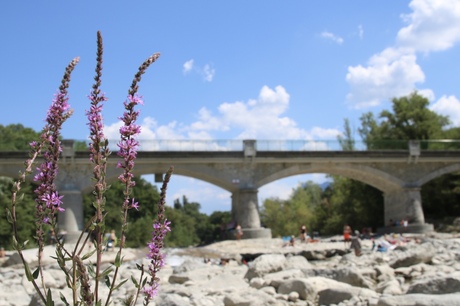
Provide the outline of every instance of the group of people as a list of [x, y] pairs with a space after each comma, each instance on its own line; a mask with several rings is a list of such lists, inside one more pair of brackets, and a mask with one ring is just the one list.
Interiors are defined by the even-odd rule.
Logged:
[[400, 226], [407, 227], [409, 222], [408, 218], [404, 219], [403, 219], [399, 221], [400, 220], [393, 221], [393, 219], [390, 219], [389, 222], [389, 226], [391, 227], [396, 226]]

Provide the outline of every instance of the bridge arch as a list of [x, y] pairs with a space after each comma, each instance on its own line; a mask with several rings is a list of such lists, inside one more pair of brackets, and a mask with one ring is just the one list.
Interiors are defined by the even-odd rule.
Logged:
[[364, 165], [313, 165], [295, 165], [276, 172], [259, 181], [258, 187], [261, 187], [269, 183], [288, 177], [296, 175], [316, 173], [323, 173], [344, 176], [370, 185], [384, 192], [396, 188], [400, 188], [404, 186], [404, 181], [398, 178], [380, 170]]
[[460, 171], [460, 162], [459, 164], [455, 164], [449, 165], [439, 169], [437, 169], [423, 176], [418, 180], [417, 179], [416, 183], [417, 186], [421, 186], [428, 182], [441, 176], [445, 174], [447, 174]]

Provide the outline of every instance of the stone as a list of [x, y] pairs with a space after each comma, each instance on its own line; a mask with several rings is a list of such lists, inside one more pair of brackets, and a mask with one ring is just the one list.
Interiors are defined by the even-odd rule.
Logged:
[[392, 296], [382, 296], [378, 301], [377, 306], [435, 306], [460, 306], [460, 293], [455, 293], [453, 294], [438, 295], [422, 294], [411, 294]]
[[286, 260], [285, 256], [281, 254], [266, 254], [258, 257], [253, 261], [248, 270], [245, 276], [248, 280], [250, 280], [255, 277], [260, 277], [265, 275], [269, 273], [280, 271], [282, 270], [285, 264]]
[[284, 269], [288, 270], [291, 269], [303, 269], [312, 267], [312, 266], [304, 256], [297, 255], [295, 256], [290, 256], [286, 257], [285, 266], [284, 264]]
[[268, 286], [271, 286], [275, 288], [278, 288], [280, 284], [284, 281], [288, 279], [300, 278], [304, 277], [304, 273], [300, 270], [296, 269], [293, 269], [289, 270], [285, 270], [273, 273], [268, 274], [264, 276], [264, 284]]
[[389, 264], [394, 269], [401, 267], [408, 267], [416, 264], [423, 263], [428, 263], [435, 256], [436, 250], [431, 243], [424, 243], [420, 245], [415, 244], [410, 248], [405, 251], [401, 250], [394, 250], [392, 253], [392, 259]]
[[280, 305], [280, 303], [272, 296], [262, 291], [258, 290], [248, 290], [250, 291], [237, 292], [230, 294], [226, 295], [223, 300], [225, 306], [250, 306], [271, 305]]
[[336, 272], [335, 280], [346, 283], [352, 286], [367, 288], [374, 288], [375, 286], [374, 282], [369, 278], [364, 277], [361, 273], [359, 269], [355, 267], [348, 267], [346, 268], [338, 269]]
[[249, 283], [250, 286], [256, 289], [259, 289], [263, 287], [264, 285], [264, 279], [257, 277], [253, 278], [252, 278]]
[[409, 294], [417, 293], [432, 294], [443, 294], [460, 292], [460, 271], [454, 273], [440, 276], [424, 279], [419, 280], [411, 284], [407, 292]]
[[346, 300], [350, 300], [354, 297], [361, 297], [367, 299], [371, 298], [375, 298], [380, 295], [372, 290], [364, 288], [355, 287], [345, 284], [340, 285], [336, 284], [336, 285], [325, 289], [318, 292], [319, 298], [318, 303], [321, 305], [325, 305], [336, 304]]
[[376, 292], [384, 294], [397, 295], [399, 295], [404, 294], [399, 281], [395, 278], [384, 282], [382, 282], [377, 285]]

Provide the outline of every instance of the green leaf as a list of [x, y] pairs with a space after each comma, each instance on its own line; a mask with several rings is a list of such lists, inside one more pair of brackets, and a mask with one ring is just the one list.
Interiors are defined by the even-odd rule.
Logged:
[[107, 268], [102, 272], [101, 272], [100, 276], [101, 278], [104, 277], [109, 274], [113, 271], [113, 268], [109, 267]]
[[64, 295], [60, 292], [60, 298], [63, 303], [67, 306], [69, 306], [69, 304], [66, 299]]
[[12, 236], [13, 242], [13, 246], [16, 251], [20, 251], [19, 244], [15, 236], [14, 235]]
[[13, 220], [11, 212], [8, 208], [6, 208], [7, 220], [10, 224], [13, 224]]
[[123, 261], [123, 258], [125, 257], [121, 257], [121, 253], [122, 252], [118, 251], [116, 256], [114, 264], [116, 267], [120, 267]]
[[146, 279], [145, 277], [142, 283], [142, 287], [144, 287], [147, 281], [147, 277]]
[[125, 279], [121, 281], [120, 282], [116, 287], [115, 285], [114, 291], [119, 289], [122, 285], [126, 283], [128, 279]]
[[105, 275], [105, 284], [106, 284], [109, 289], [111, 285], [110, 279], [108, 275]]
[[31, 282], [35, 279], [34, 278], [32, 274], [29, 266], [27, 262], [24, 262], [25, 273], [28, 280], [29, 281]]
[[137, 269], [142, 271], [143, 269], [143, 265], [141, 265], [137, 263], [136, 264]]
[[139, 289], [139, 285], [137, 281], [134, 277], [135, 276], [131, 275], [131, 280], [137, 289], [138, 287]]
[[87, 265], [88, 272], [91, 277], [94, 278], [96, 277], [96, 273], [94, 269], [94, 267], [91, 263]]
[[39, 268], [37, 268], [33, 273], [32, 275], [34, 279], [37, 279], [39, 275]]
[[83, 261], [87, 259], [93, 255], [97, 250], [96, 247], [94, 250], [84, 255], [81, 260]]
[[48, 289], [46, 302], [46, 306], [54, 306], [54, 302], [52, 298], [51, 290], [49, 289]]

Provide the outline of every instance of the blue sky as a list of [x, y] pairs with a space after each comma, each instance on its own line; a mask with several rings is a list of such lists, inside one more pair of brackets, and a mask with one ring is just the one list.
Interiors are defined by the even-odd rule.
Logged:
[[[146, 103], [141, 109], [142, 138], [147, 139], [334, 139], [343, 129], [343, 121], [347, 117], [356, 129], [360, 124], [359, 117], [366, 112], [378, 113], [383, 109], [391, 108], [391, 98], [407, 94], [416, 89], [429, 98], [431, 108], [441, 114], [449, 115], [454, 126], [460, 125], [459, 78], [456, 73], [460, 70], [460, 2], [455, 0], [371, 1], [360, 0], [352, 1], [327, 0], [315, 1], [292, 0], [288, 1], [259, 0], [245, 1], [25, 1], [17, 0], [0, 2], [0, 96], [3, 102], [0, 114], [0, 124], [20, 123], [40, 131], [47, 109], [58, 86], [66, 65], [77, 55], [82, 59], [73, 74], [70, 89], [70, 103], [75, 112], [62, 131], [64, 138], [85, 140], [89, 134], [84, 113], [90, 104], [86, 98], [90, 90], [94, 74], [97, 30], [102, 32], [105, 50], [102, 88], [110, 100], [104, 105], [104, 120], [108, 137], [117, 138], [118, 118], [123, 112], [122, 103], [138, 66], [152, 53], [160, 51], [161, 57], [145, 74], [139, 87]], [[170, 184], [168, 202], [185, 194], [190, 200], [201, 203], [204, 212], [230, 209], [230, 193], [208, 184], [191, 178], [176, 176]], [[325, 180], [324, 174], [313, 174], [284, 179], [259, 189], [259, 201], [272, 196], [287, 198], [298, 183], [311, 179], [320, 182]]]

